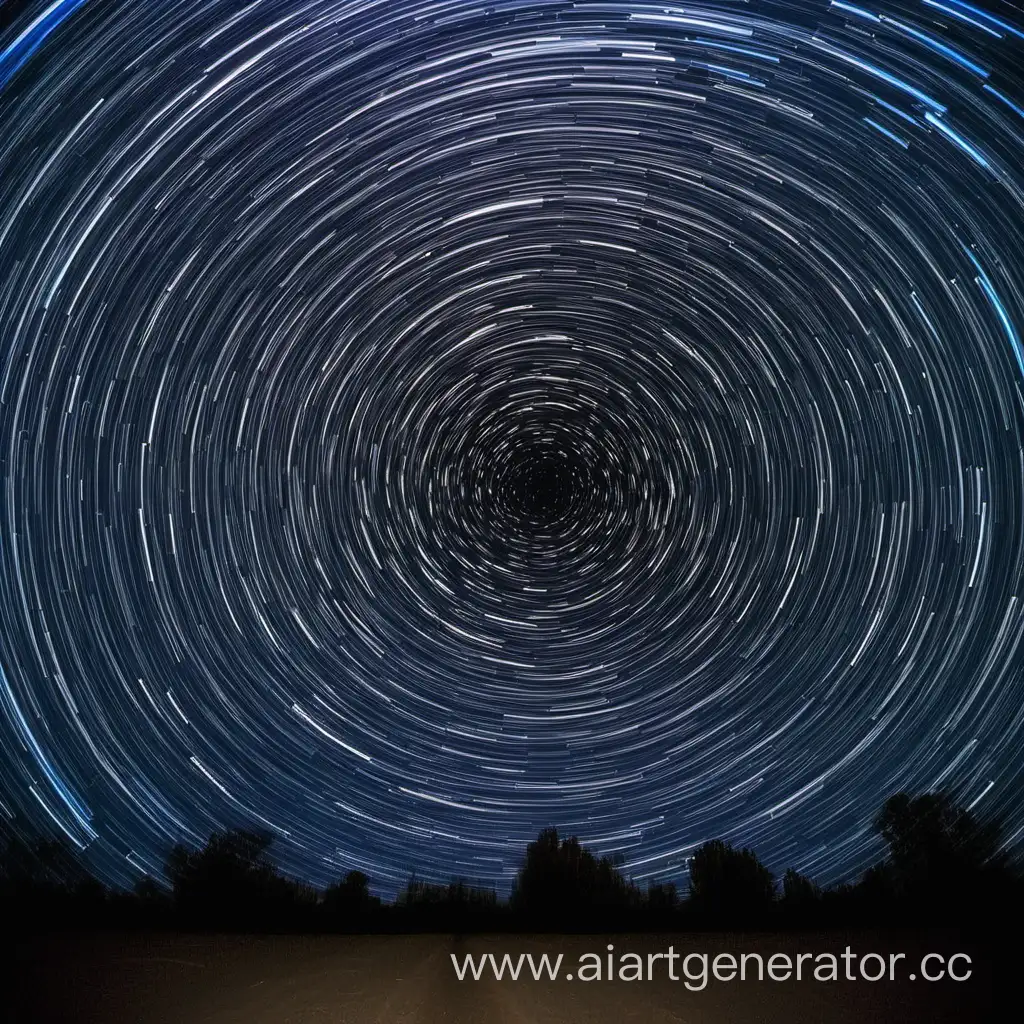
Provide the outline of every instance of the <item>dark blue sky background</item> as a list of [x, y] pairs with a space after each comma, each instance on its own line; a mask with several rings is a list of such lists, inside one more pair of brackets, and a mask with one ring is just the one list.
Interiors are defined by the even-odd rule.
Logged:
[[949, 787], [979, 812], [1003, 816], [1011, 843], [1024, 827], [1019, 765], [1024, 728], [1021, 579], [1024, 556], [1024, 86], [1024, 18], [1018, 9], [960, 3], [625, 3], [216, 0], [150, 4], [79, 2], [0, 5], [0, 671], [0, 812], [15, 830], [65, 837], [112, 883], [159, 872], [168, 847], [232, 824], [270, 830], [285, 869], [319, 884], [357, 867], [388, 893], [407, 877], [465, 877], [507, 889], [527, 841], [551, 824], [605, 853], [619, 853], [636, 880], [684, 879], [689, 851], [713, 836], [754, 847], [774, 870], [793, 865], [824, 883], [852, 876], [880, 854], [870, 821], [889, 793]]

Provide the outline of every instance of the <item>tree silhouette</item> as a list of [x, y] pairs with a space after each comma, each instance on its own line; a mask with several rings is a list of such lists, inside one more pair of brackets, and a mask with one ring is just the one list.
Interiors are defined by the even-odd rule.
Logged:
[[785, 871], [782, 881], [782, 892], [779, 907], [783, 920], [789, 924], [806, 924], [820, 917], [823, 909], [823, 895], [821, 890], [810, 878], [791, 868]]
[[690, 896], [694, 909], [705, 915], [713, 915], [728, 921], [757, 917], [767, 912], [774, 899], [773, 876], [750, 849], [737, 849], [722, 840], [713, 840], [704, 844], [696, 850], [690, 862]]
[[791, 868], [786, 870], [783, 877], [783, 900], [786, 905], [796, 908], [802, 908], [814, 904], [819, 900], [821, 895], [819, 887], [809, 878]]
[[647, 906], [656, 915], [671, 913], [678, 908], [678, 893], [676, 885], [672, 882], [652, 884], [647, 891]]
[[79, 854], [64, 841], [26, 835], [11, 828], [6, 841], [0, 849], [0, 915], [12, 920], [19, 919], [39, 927], [101, 920], [107, 908], [108, 896], [106, 888], [91, 874]]
[[639, 902], [639, 892], [620, 875], [617, 862], [607, 857], [598, 858], [581, 846], [576, 837], [559, 840], [556, 828], [542, 830], [536, 840], [527, 847], [525, 861], [517, 877], [511, 900], [513, 909], [533, 919], [541, 919], [551, 923], [557, 921], [587, 923], [589, 918], [602, 911], [621, 911]]
[[0, 879], [5, 885], [24, 889], [72, 891], [90, 880], [89, 873], [67, 844], [61, 841], [41, 838], [28, 840], [16, 833], [9, 838], [0, 857]]
[[267, 834], [244, 830], [231, 830], [213, 834], [201, 850], [192, 850], [180, 845], [174, 847], [167, 860], [166, 871], [172, 884], [174, 905], [177, 911], [188, 919], [205, 924], [250, 926], [259, 921], [269, 923], [283, 919], [300, 907], [311, 907], [316, 899], [315, 891], [278, 875], [267, 854], [273, 838]]
[[681, 902], [673, 882], [653, 883], [644, 895], [620, 873], [622, 858], [598, 857], [573, 837], [561, 839], [554, 828], [545, 829], [528, 846], [509, 901], [499, 901], [496, 893], [458, 879], [441, 884], [412, 878], [392, 904], [371, 895], [368, 875], [354, 869], [321, 894], [280, 874], [270, 859], [271, 836], [240, 829], [214, 833], [202, 848], [173, 847], [165, 865], [171, 891], [147, 875], [130, 891], [108, 890], [88, 872], [87, 853], [60, 841], [36, 836], [11, 821], [0, 825], [0, 915], [32, 922], [31, 927], [204, 927], [273, 931], [299, 929], [466, 932], [530, 928], [571, 931], [678, 928], [682, 922], [702, 927], [784, 926], [806, 927], [944, 924], [972, 924], [996, 910], [1010, 920], [1024, 908], [1024, 888], [1001, 842], [999, 824], [980, 819], [942, 792], [913, 797], [901, 792], [888, 800], [874, 821], [889, 850], [887, 858], [866, 870], [858, 882], [822, 888], [793, 868], [784, 872], [778, 901], [772, 875], [753, 852], [716, 839], [700, 846], [689, 861], [689, 899]]
[[924, 904], [938, 899], [947, 906], [968, 904], [1010, 883], [1009, 858], [1000, 848], [1001, 827], [997, 821], [980, 821], [968, 810], [956, 804], [948, 793], [929, 793], [914, 797], [901, 792], [888, 799], [874, 824], [888, 846], [888, 862], [870, 880], [876, 892], [889, 888], [894, 897], [918, 904]]
[[367, 912], [373, 899], [369, 892], [369, 877], [359, 870], [351, 870], [341, 881], [327, 889], [324, 894], [324, 906], [330, 912], [356, 916]]

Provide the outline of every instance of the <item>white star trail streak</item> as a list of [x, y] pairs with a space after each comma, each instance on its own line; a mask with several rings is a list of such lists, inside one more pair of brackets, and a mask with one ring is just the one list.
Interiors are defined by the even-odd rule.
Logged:
[[684, 7], [644, 2], [345, 0], [71, 0], [43, 3], [0, 2], [0, 768], [4, 817], [72, 842], [110, 883], [160, 873], [168, 847], [234, 824], [271, 829], [282, 868], [321, 885], [358, 866], [387, 894], [406, 879], [462, 876], [507, 890], [527, 842], [549, 824], [624, 858], [634, 879], [683, 878], [685, 854], [713, 836], [754, 847], [774, 870], [793, 866], [826, 883], [849, 877], [879, 855], [870, 821], [888, 794], [946, 786], [1020, 835], [1024, 820], [1019, 774], [1024, 728], [1024, 13], [1006, 4], [929, 0], [877, 3], [712, 0]]

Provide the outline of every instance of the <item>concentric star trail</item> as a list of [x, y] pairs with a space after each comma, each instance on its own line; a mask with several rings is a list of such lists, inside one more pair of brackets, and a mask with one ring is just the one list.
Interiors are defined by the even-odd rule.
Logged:
[[1012, 840], [1024, 829], [1019, 757], [1024, 735], [1024, 13], [963, 2], [642, 2], [347, 0], [68, 0], [0, 6], [0, 437], [0, 762], [3, 815], [68, 837], [111, 882], [159, 872], [168, 847], [234, 824], [271, 830], [282, 867], [319, 884], [357, 867], [388, 891], [408, 877], [466, 877], [507, 889], [527, 841], [551, 824], [624, 861], [634, 879], [680, 878], [691, 848], [714, 836], [753, 846], [774, 869], [792, 865], [825, 882], [847, 877], [879, 855], [870, 821], [889, 793], [951, 786], [970, 806], [1005, 817]]

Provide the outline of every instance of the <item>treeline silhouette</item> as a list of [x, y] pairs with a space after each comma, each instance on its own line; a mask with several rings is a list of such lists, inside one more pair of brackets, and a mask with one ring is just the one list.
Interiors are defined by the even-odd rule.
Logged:
[[174, 846], [166, 861], [166, 885], [146, 877], [130, 892], [108, 889], [94, 879], [61, 842], [9, 839], [0, 857], [0, 913], [29, 927], [125, 927], [255, 931], [573, 931], [815, 928], [871, 926], [938, 926], [975, 923], [1016, 914], [1024, 905], [1024, 884], [1017, 866], [1002, 849], [999, 823], [981, 820], [943, 792], [913, 796], [902, 793], [889, 798], [874, 824], [887, 846], [887, 856], [855, 882], [824, 889], [792, 869], [777, 880], [752, 851], [715, 839], [697, 848], [688, 862], [689, 882], [685, 894], [671, 881], [640, 888], [622, 874], [622, 858], [598, 857], [573, 837], [560, 838], [555, 828], [546, 829], [528, 846], [509, 899], [501, 900], [494, 891], [459, 880], [443, 885], [411, 879], [393, 902], [386, 903], [370, 893], [370, 878], [353, 870], [323, 892], [282, 875], [271, 859], [271, 836], [243, 829], [215, 833], [201, 849]]

